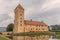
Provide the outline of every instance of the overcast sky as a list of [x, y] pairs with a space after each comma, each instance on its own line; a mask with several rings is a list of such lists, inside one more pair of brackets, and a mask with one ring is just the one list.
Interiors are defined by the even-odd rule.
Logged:
[[56, 24], [60, 24], [60, 0], [0, 0], [0, 27], [6, 27], [9, 23], [13, 23], [14, 21], [14, 10], [19, 3], [22, 5], [25, 10], [25, 14], [24, 12], [25, 16], [24, 14], [26, 20], [30, 20], [31, 19], [37, 21], [44, 21], [46, 24], [51, 25]]

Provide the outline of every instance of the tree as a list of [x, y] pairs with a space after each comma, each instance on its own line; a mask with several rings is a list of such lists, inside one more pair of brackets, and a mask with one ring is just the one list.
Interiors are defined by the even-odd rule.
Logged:
[[54, 30], [55, 32], [55, 30], [60, 31], [60, 25], [53, 25], [49, 26], [53, 29], [50, 30]]
[[9, 33], [9, 31], [13, 31], [14, 24], [12, 23], [10, 23], [7, 27], [6, 29]]

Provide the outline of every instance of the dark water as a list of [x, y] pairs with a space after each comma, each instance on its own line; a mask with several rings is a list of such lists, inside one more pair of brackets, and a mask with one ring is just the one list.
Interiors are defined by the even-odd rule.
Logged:
[[60, 40], [60, 36], [58, 35], [52, 35], [54, 36], [46, 35], [35, 35], [33, 36], [13, 36], [13, 40]]

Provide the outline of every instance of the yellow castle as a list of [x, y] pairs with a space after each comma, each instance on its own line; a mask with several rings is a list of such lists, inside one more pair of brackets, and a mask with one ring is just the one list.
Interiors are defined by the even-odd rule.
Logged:
[[24, 20], [24, 9], [20, 4], [15, 8], [14, 12], [15, 14], [14, 27], [13, 32], [15, 33], [28, 32], [33, 32], [44, 31], [48, 31], [48, 25], [47, 25], [43, 22], [34, 21], [30, 20]]

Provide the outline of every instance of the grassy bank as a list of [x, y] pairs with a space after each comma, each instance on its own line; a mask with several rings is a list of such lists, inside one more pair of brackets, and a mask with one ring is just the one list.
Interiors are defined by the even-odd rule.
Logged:
[[0, 36], [0, 40], [8, 40], [4, 38]]
[[45, 32], [27, 32], [15, 34], [13, 35], [23, 35], [21, 36], [28, 35], [49, 35], [51, 33], [49, 32], [43, 31]]

